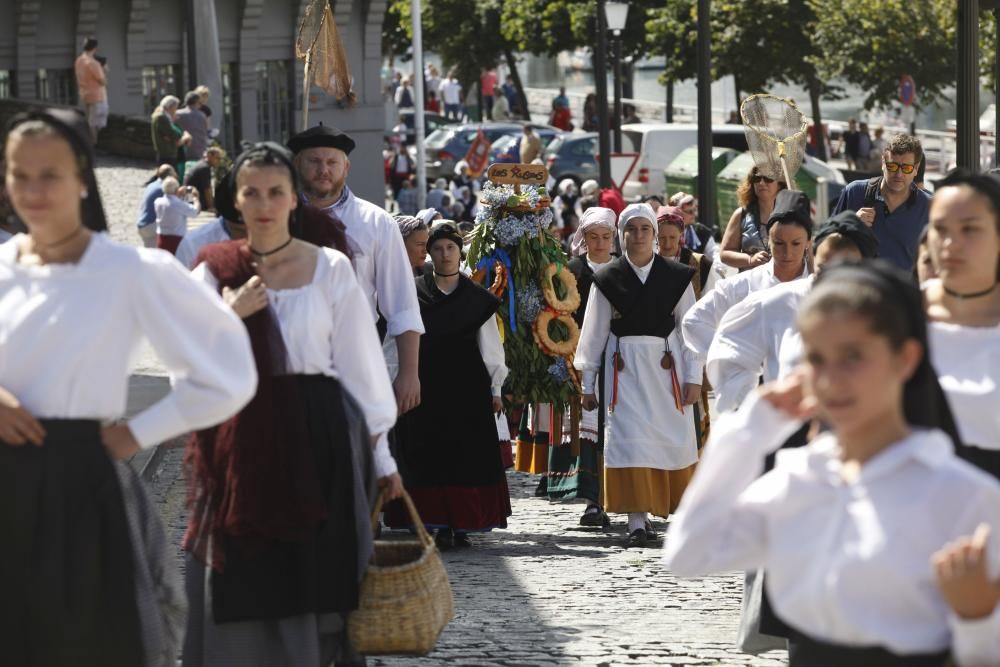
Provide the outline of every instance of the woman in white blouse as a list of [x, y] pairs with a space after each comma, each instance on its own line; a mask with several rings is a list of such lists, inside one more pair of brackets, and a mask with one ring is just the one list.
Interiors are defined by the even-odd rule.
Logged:
[[930, 325], [929, 330], [931, 358], [955, 416], [963, 445], [959, 455], [1000, 479], [1000, 317], [1000, 291], [997, 287], [1000, 274], [1000, 183], [995, 176], [954, 171], [937, 186], [930, 213], [928, 246], [938, 278], [925, 282], [924, 291]]
[[[803, 367], [787, 378], [754, 391], [738, 411], [721, 416], [671, 529], [664, 561], [677, 575], [692, 576], [743, 568], [765, 568], [765, 583], [775, 613], [793, 629], [789, 652], [791, 667], [839, 665], [943, 665], [950, 654], [963, 667], [1000, 665], [1000, 610], [988, 605], [966, 605], [962, 595], [944, 594], [936, 586], [933, 558], [942, 545], [972, 535], [982, 523], [1000, 527], [1000, 483], [954, 454], [955, 429], [940, 430], [951, 422], [926, 353], [926, 325], [920, 294], [907, 275], [878, 260], [867, 264], [827, 268], [803, 302], [797, 318], [805, 349]], [[814, 415], [832, 428], [804, 447], [779, 451], [774, 469], [761, 476], [765, 458]], [[989, 579], [1000, 580], [1000, 535], [995, 531], [986, 549]], [[953, 581], [966, 575], [955, 571], [942, 579]]]
[[[499, 299], [460, 273], [463, 239], [453, 221], [440, 221], [433, 226], [426, 244], [434, 269], [415, 278], [417, 295], [425, 330], [420, 347], [419, 377], [422, 388], [421, 405], [401, 417], [395, 432], [402, 471], [406, 486], [427, 526], [437, 529], [437, 544], [442, 548], [471, 546], [468, 533], [506, 527], [511, 510], [495, 417], [502, 409], [501, 391], [508, 372], [496, 317]], [[412, 521], [398, 502], [387, 508], [386, 523], [393, 527], [407, 527]]]
[[248, 329], [260, 378], [258, 392], [245, 409], [220, 427], [197, 434], [186, 452], [192, 475], [192, 504], [185, 546], [190, 553], [186, 574], [191, 609], [184, 653], [184, 665], [301, 666], [350, 663], [355, 657], [347, 642], [343, 618], [358, 605], [358, 588], [372, 551], [370, 508], [373, 483], [371, 448], [376, 440], [386, 459], [374, 461], [391, 497], [399, 493], [401, 484], [383, 438], [396, 419], [396, 406], [374, 324], [348, 258], [337, 250], [317, 247], [292, 236], [298, 206], [297, 183], [291, 155], [277, 144], [259, 144], [240, 155], [234, 168], [235, 202], [247, 227], [248, 238], [204, 247], [193, 275], [224, 295]]
[[[5, 546], [0, 551], [0, 643], [4, 646], [4, 662], [13, 665], [107, 665], [130, 667], [144, 664], [142, 635], [149, 625], [137, 606], [136, 577], [140, 557], [129, 542], [122, 491], [112, 463], [185, 432], [219, 423], [244, 405], [253, 393], [256, 379], [247, 335], [239, 320], [212, 291], [195, 281], [167, 252], [122, 246], [109, 238], [94, 171], [88, 128], [78, 112], [52, 110], [14, 118], [4, 148], [6, 190], [14, 209], [29, 230], [0, 247], [0, 526]], [[150, 341], [171, 374], [172, 392], [124, 423], [130, 354], [144, 337]]]

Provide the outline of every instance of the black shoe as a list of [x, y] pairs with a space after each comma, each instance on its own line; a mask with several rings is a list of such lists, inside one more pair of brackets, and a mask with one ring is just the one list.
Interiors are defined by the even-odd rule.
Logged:
[[435, 543], [439, 551], [446, 551], [452, 549], [455, 545], [455, 537], [453, 531], [448, 528], [443, 528], [437, 530], [435, 537]]
[[640, 528], [630, 533], [626, 539], [625, 544], [625, 548], [641, 548], [646, 546], [648, 541], [646, 530]]
[[648, 540], [653, 541], [657, 540], [659, 537], [658, 533], [655, 530], [651, 522], [648, 519], [645, 523], [645, 531], [647, 535]]
[[534, 497], [543, 497], [543, 498], [548, 496], [547, 485], [547, 476], [542, 476], [539, 483], [536, 488], [534, 492]]
[[467, 533], [455, 531], [453, 539], [453, 544], [455, 548], [467, 548], [472, 546], [472, 544], [468, 537]]
[[606, 528], [610, 527], [610, 519], [600, 506], [595, 504], [590, 504], [587, 508], [585, 512], [580, 518], [579, 525], [587, 527], [599, 527]]

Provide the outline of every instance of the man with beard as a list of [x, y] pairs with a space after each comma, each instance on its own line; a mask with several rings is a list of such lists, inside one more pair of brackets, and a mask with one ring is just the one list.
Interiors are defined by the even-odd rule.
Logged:
[[386, 321], [385, 335], [395, 337], [399, 355], [399, 372], [393, 384], [400, 415], [420, 404], [420, 385], [417, 373], [420, 336], [424, 330], [411, 271], [404, 244], [396, 224], [388, 213], [373, 203], [357, 198], [346, 184], [350, 166], [349, 155], [356, 145], [352, 138], [335, 128], [320, 125], [308, 129], [292, 137], [288, 145], [295, 154], [295, 165], [299, 175], [304, 199], [309, 204], [344, 224], [355, 272], [370, 305], [373, 319], [383, 316]]

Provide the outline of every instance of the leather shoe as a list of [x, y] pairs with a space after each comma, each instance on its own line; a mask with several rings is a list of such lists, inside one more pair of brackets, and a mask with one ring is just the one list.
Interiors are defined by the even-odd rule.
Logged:
[[439, 551], [446, 551], [451, 549], [455, 546], [454, 535], [451, 529], [447, 528], [438, 529], [438, 530], [435, 536], [435, 543]]
[[648, 540], [647, 535], [645, 530], [640, 528], [635, 530], [626, 538], [625, 545], [626, 548], [637, 548], [646, 547]]
[[547, 482], [547, 477], [543, 475], [540, 480], [534, 492], [534, 496], [544, 498], [548, 497]]
[[645, 531], [647, 535], [648, 540], [653, 541], [657, 540], [659, 537], [658, 533], [655, 530], [651, 522], [647, 520], [645, 523]]
[[[588, 505], [587, 510], [580, 518], [579, 525], [587, 527], [596, 527], [609, 528], [611, 523], [608, 515], [597, 505]], [[591, 508], [596, 508], [596, 511], [591, 511]]]
[[467, 548], [472, 546], [472, 544], [468, 537], [467, 533], [459, 532], [455, 531], [453, 539], [453, 546], [456, 548]]

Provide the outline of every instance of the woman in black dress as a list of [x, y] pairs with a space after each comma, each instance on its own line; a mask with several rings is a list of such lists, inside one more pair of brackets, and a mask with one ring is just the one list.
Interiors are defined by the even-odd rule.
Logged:
[[[463, 239], [453, 223], [443, 222], [433, 227], [427, 243], [434, 270], [416, 278], [418, 298], [426, 331], [421, 339], [420, 363], [421, 405], [401, 417], [396, 428], [400, 469], [407, 488], [426, 526], [437, 529], [438, 547], [470, 546], [467, 534], [505, 527], [511, 509], [494, 414], [502, 409], [501, 392], [507, 371], [495, 315], [499, 300], [460, 273]], [[390, 527], [409, 526], [409, 516], [397, 503], [385, 515]]]

